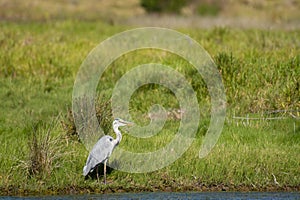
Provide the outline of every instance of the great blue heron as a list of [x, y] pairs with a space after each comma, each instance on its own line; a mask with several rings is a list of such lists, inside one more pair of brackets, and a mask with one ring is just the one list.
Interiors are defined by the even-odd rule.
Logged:
[[116, 134], [116, 139], [108, 135], [106, 135], [100, 138], [94, 146], [89, 154], [88, 158], [87, 159], [86, 164], [83, 169], [83, 176], [87, 176], [89, 172], [92, 172], [95, 168], [96, 166], [96, 169], [97, 179], [99, 183], [98, 169], [98, 165], [101, 163], [105, 164], [104, 165], [104, 184], [106, 184], [106, 165], [107, 161], [115, 147], [119, 144], [122, 138], [122, 135], [118, 128], [121, 126], [132, 125], [133, 123], [117, 118], [113, 121], [113, 129]]

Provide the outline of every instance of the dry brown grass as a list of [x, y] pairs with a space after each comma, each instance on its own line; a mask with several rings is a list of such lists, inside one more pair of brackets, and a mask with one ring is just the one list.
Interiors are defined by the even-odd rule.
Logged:
[[[245, 0], [241, 1], [225, 0], [221, 1], [211, 0], [192, 0], [191, 3], [182, 9], [182, 16], [176, 15], [161, 15], [155, 16], [146, 14], [144, 10], [140, 5], [140, 0], [113, 0], [109, 1], [105, 0], [91, 0], [87, 1], [81, 0], [51, 0], [47, 1], [35, 0], [28, 1], [16, 0], [0, 0], [0, 20], [19, 21], [42, 21], [55, 19], [100, 20], [113, 24], [117, 23], [122, 24], [127, 24], [137, 26], [153, 26], [176, 27], [201, 27], [224, 26], [263, 28], [275, 27], [284, 28], [300, 28], [300, 19], [300, 0], [270, 0], [266, 1], [254, 0]], [[217, 4], [221, 9], [216, 17], [207, 17], [199, 16], [197, 12], [197, 7], [202, 2]]]
[[115, 1], [97, 0], [91, 0], [87, 1], [81, 0], [51, 0], [47, 1], [33, 0], [29, 1], [15, 0], [0, 0], [0, 19], [5, 20], [19, 21], [36, 20], [63, 19], [70, 18], [75, 19], [94, 20], [98, 19], [107, 20], [117, 20], [126, 17], [131, 17], [131, 16], [143, 13], [143, 9], [139, 5], [138, 0]]

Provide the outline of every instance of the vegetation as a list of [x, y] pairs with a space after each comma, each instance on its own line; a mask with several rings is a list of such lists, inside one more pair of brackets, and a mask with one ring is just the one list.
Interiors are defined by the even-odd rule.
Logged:
[[[126, 192], [163, 190], [170, 191], [199, 190], [272, 190], [300, 190], [299, 162], [300, 142], [300, 96], [299, 87], [300, 67], [299, 30], [243, 30], [217, 27], [205, 30], [197, 29], [180, 29], [179, 31], [189, 35], [201, 44], [209, 53], [217, 65], [225, 85], [227, 98], [227, 113], [225, 125], [219, 141], [211, 153], [203, 159], [199, 159], [198, 153], [209, 123], [210, 111], [209, 104], [210, 98], [202, 78], [189, 63], [176, 55], [158, 50], [142, 50], [131, 52], [117, 59], [101, 77], [97, 90], [96, 108], [98, 117], [104, 130], [113, 135], [109, 128], [111, 121], [110, 95], [113, 87], [123, 74], [139, 64], [157, 62], [173, 67], [185, 76], [197, 93], [202, 120], [194, 141], [190, 148], [176, 161], [169, 166], [154, 172], [134, 174], [113, 170], [108, 176], [108, 186], [97, 183], [96, 179], [84, 179], [82, 171], [88, 152], [76, 135], [76, 129], [72, 120], [71, 109], [73, 84], [79, 67], [89, 52], [102, 41], [112, 35], [128, 29], [130, 27], [114, 26], [101, 22], [70, 20], [52, 20], [41, 22], [35, 22], [0, 22], [0, 97], [1, 101], [0, 128], [0, 186], [1, 194], [18, 194], [76, 192]], [[156, 85], [147, 85], [140, 88], [133, 94], [129, 105], [131, 114], [136, 124], [145, 125], [149, 122], [148, 109], [154, 104], [163, 105], [170, 113], [180, 108], [174, 95], [166, 88]], [[175, 115], [170, 115], [162, 131], [153, 137], [145, 139], [136, 138], [125, 134], [119, 147], [135, 152], [149, 152], [165, 146], [173, 138], [181, 120]], [[285, 117], [279, 121], [234, 119], [233, 116], [247, 116], [258, 118]]]
[[144, 7], [147, 12], [151, 12], [166, 13], [180, 13], [181, 9], [187, 4], [186, 0], [168, 0], [164, 1], [154, 0], [141, 0], [141, 6]]
[[221, 4], [216, 2], [210, 3], [203, 2], [198, 5], [197, 10], [198, 14], [202, 16], [215, 16], [219, 14], [222, 8], [222, 5], [219, 5]]

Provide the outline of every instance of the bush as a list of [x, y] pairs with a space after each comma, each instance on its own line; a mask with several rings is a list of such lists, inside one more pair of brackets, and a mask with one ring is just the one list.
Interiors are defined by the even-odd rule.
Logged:
[[204, 3], [200, 3], [197, 8], [197, 13], [202, 16], [217, 16], [221, 10], [221, 5], [220, 5], [216, 3], [208, 3], [202, 2]]
[[144, 7], [147, 12], [167, 13], [180, 13], [181, 9], [187, 4], [186, 0], [162, 0], [164, 1], [158, 0], [141, 0], [141, 6]]

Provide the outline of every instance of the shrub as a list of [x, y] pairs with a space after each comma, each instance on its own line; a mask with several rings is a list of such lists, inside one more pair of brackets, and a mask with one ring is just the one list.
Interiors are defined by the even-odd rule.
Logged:
[[203, 2], [199, 4], [197, 8], [197, 13], [202, 16], [217, 16], [221, 10], [221, 5], [216, 3], [207, 3]]
[[186, 0], [163, 0], [165, 1], [157, 0], [141, 0], [141, 6], [144, 7], [147, 12], [167, 13], [180, 13], [181, 9], [187, 4]]

